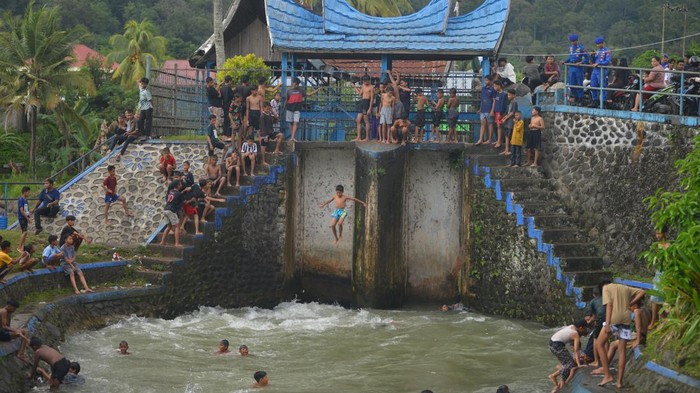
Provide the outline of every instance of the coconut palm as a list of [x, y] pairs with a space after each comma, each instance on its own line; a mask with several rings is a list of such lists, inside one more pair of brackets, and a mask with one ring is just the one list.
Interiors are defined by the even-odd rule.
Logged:
[[109, 61], [119, 62], [119, 66], [113, 75], [113, 79], [120, 80], [122, 86], [126, 86], [133, 87], [138, 80], [146, 75], [146, 58], [150, 56], [153, 67], [157, 65], [159, 60], [163, 57], [166, 51], [167, 38], [155, 35], [155, 26], [145, 18], [142, 22], [131, 20], [126, 23], [124, 34], [118, 34], [111, 36], [109, 42], [113, 49], [108, 56]]
[[32, 176], [36, 176], [36, 159], [37, 129], [40, 113], [50, 113], [65, 114], [71, 111], [61, 95], [62, 91], [72, 90], [90, 93], [95, 89], [90, 76], [84, 73], [68, 71], [69, 66], [74, 60], [72, 53], [74, 45], [86, 37], [79, 29], [62, 30], [60, 26], [60, 20], [57, 8], [44, 7], [34, 10], [34, 3], [30, 2], [23, 16], [13, 17], [9, 13], [5, 15], [0, 33], [0, 105], [8, 106], [9, 112], [23, 112], [26, 118], [25, 130], [31, 133], [29, 154]]

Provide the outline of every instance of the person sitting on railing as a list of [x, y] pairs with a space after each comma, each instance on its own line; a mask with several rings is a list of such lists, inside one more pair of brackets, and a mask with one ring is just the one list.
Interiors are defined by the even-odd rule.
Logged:
[[496, 71], [500, 77], [504, 87], [511, 85], [516, 83], [516, 75], [514, 67], [511, 63], [508, 62], [506, 58], [503, 57], [498, 59], [498, 66], [496, 69]]
[[122, 144], [122, 148], [115, 158], [118, 163], [123, 155], [125, 155], [129, 144], [133, 142], [141, 135], [138, 128], [138, 123], [135, 117], [133, 110], [128, 109], [125, 111], [126, 125], [126, 133], [123, 135], [127, 138]]
[[109, 127], [109, 134], [113, 135], [114, 137], [110, 143], [109, 148], [110, 151], [113, 151], [118, 144], [121, 144], [126, 141], [127, 137], [126, 135], [127, 131], [126, 117], [122, 113], [118, 117], [117, 121], [113, 122]]
[[[643, 91], [656, 91], [665, 87], [664, 76], [664, 70], [660, 63], [660, 59], [656, 56], [653, 56], [651, 61], [652, 69], [649, 73], [644, 75], [642, 79], [644, 83]], [[640, 99], [641, 95], [638, 93], [635, 99], [635, 106], [630, 110], [634, 111], [638, 111], [640, 104]], [[643, 99], [645, 100], [649, 98], [649, 94], [644, 94]]]
[[[553, 84], [558, 82], [560, 77], [560, 72], [559, 65], [555, 61], [554, 55], [548, 55], [546, 59], [547, 59], [544, 67], [545, 82], [549, 87]], [[548, 89], [545, 87], [545, 91]]]

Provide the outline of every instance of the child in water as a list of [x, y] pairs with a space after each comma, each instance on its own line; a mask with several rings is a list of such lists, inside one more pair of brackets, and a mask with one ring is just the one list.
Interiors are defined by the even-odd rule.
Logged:
[[[335, 239], [335, 243], [342, 239], [343, 223], [347, 215], [346, 205], [347, 199], [362, 204], [366, 209], [367, 204], [364, 202], [351, 196], [344, 195], [344, 188], [341, 184], [336, 187], [336, 194], [331, 199], [319, 205], [322, 209], [332, 202], [335, 202], [335, 209], [333, 213], [330, 227]], [[338, 231], [336, 231], [336, 223], [338, 226]]]
[[216, 353], [215, 354], [221, 355], [230, 353], [229, 346], [229, 341], [225, 339], [220, 341], [218, 349]]
[[250, 386], [253, 388], [261, 388], [269, 385], [269, 380], [265, 371], [258, 371], [254, 373], [254, 378], [257, 382]]
[[239, 352], [241, 356], [249, 356], [249, 350], [247, 346], [245, 345], [241, 345], [239, 348]]
[[123, 340], [119, 344], [119, 348], [118, 350], [121, 355], [129, 355], [132, 353], [128, 352], [129, 346], [127, 342]]

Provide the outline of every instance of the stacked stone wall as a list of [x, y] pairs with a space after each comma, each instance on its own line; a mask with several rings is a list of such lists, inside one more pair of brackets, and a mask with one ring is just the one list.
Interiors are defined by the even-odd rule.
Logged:
[[674, 166], [675, 161], [685, 156], [692, 147], [692, 137], [697, 131], [686, 127], [654, 123], [644, 123], [640, 125], [635, 121], [611, 118], [598, 118], [580, 114], [548, 113], [544, 115], [546, 126], [543, 136], [542, 165], [547, 176], [553, 179], [561, 196], [592, 237], [598, 240], [606, 257], [606, 264], [624, 272], [643, 273], [647, 267], [637, 256], [654, 241], [653, 225], [644, 198], [653, 195], [659, 188], [668, 189], [676, 186], [677, 178]]
[[534, 320], [550, 326], [571, 323], [572, 316], [578, 314], [574, 301], [566, 295], [566, 285], [557, 279], [556, 270], [548, 265], [546, 254], [537, 251], [537, 241], [528, 237], [526, 226], [517, 226], [515, 216], [507, 214], [504, 208], [504, 202], [497, 200], [493, 191], [486, 188], [481, 178], [470, 176], [468, 190], [467, 202], [470, 207], [470, 253], [463, 273], [466, 277], [468, 291], [464, 299], [470, 307], [486, 314], [505, 316], [511, 318]]

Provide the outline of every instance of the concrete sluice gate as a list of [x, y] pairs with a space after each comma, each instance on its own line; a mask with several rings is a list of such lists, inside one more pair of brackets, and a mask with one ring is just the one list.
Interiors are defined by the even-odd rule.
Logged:
[[[373, 144], [317, 144], [297, 144], [297, 163], [293, 176], [293, 214], [288, 223], [293, 230], [295, 268], [300, 278], [303, 299], [344, 303], [359, 307], [394, 308], [408, 302], [441, 302], [459, 298], [459, 284], [466, 256], [466, 232], [468, 228], [468, 211], [465, 207], [466, 172], [463, 145], [443, 145], [411, 149]], [[333, 201], [323, 210], [318, 206], [333, 197], [337, 185], [343, 185], [345, 194], [366, 202], [368, 207], [349, 201], [341, 238], [336, 244], [330, 228], [331, 214], [335, 209]]]

